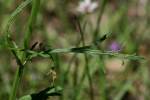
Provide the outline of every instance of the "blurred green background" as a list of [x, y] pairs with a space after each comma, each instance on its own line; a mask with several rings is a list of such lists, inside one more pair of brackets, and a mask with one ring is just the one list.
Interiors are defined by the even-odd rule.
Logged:
[[[56, 54], [54, 56], [55, 65], [55, 69], [57, 74], [56, 84], [63, 87], [62, 96], [58, 97], [50, 97], [50, 100], [91, 100], [90, 96], [92, 92], [94, 96], [94, 100], [103, 100], [100, 98], [104, 95], [106, 100], [150, 100], [150, 82], [149, 78], [150, 74], [150, 62], [149, 64], [150, 58], [150, 12], [150, 0], [107, 0], [105, 6], [103, 7], [102, 0], [94, 0], [91, 2], [95, 2], [99, 5], [96, 9], [89, 13], [80, 13], [75, 9], [80, 5], [81, 1], [77, 0], [41, 0], [41, 4], [40, 9], [34, 28], [30, 43], [30, 47], [36, 42], [40, 42], [49, 47], [56, 48], [63, 48], [76, 47], [80, 39], [79, 30], [75, 23], [74, 16], [78, 16], [78, 20], [79, 20], [84, 31], [85, 44], [90, 45], [93, 40], [94, 35], [95, 35], [94, 31], [97, 26], [97, 23], [101, 23], [99, 24], [97, 32], [98, 36], [102, 36], [106, 34], [110, 34], [109, 37], [100, 44], [101, 51], [109, 51], [113, 41], [120, 46], [121, 50], [117, 52], [128, 54], [136, 54], [145, 58], [145, 60], [139, 61], [133, 61], [120, 59], [116, 57], [112, 57], [106, 56], [102, 57], [102, 60], [98, 60], [98, 56], [88, 55], [89, 60], [88, 64], [92, 81], [92, 90], [90, 89], [88, 79], [86, 76], [81, 85], [79, 85], [82, 80], [83, 75], [86, 62], [83, 54]], [[16, 69], [18, 66], [13, 55], [12, 54], [5, 44], [4, 34], [3, 31], [9, 17], [12, 12], [20, 5], [23, 0], [0, 0], [0, 100], [7, 100], [10, 92], [11, 92], [12, 85], [15, 74]], [[25, 95], [39, 91], [50, 85], [49, 78], [47, 74], [53, 65], [53, 60], [45, 58], [37, 57], [28, 62], [26, 67], [17, 94], [18, 98]], [[31, 3], [16, 17], [15, 21], [11, 27], [12, 39], [22, 48], [24, 34], [27, 20], [30, 14], [31, 8]], [[105, 77], [101, 77], [100, 68], [103, 68], [105, 73]], [[100, 21], [98, 22], [99, 12], [102, 16]], [[82, 46], [81, 43], [77, 46]], [[102, 13], [101, 12], [103, 8], [104, 9]], [[104, 80], [104, 82], [100, 81]]]

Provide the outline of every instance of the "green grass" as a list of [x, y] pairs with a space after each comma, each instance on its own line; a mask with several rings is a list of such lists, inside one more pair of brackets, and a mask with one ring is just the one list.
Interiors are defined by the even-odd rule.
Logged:
[[[76, 6], [79, 2], [75, 0], [69, 1], [65, 0], [59, 1], [61, 0], [42, 0], [44, 1], [37, 0], [11, 1], [7, 0], [7, 1], [0, 2], [0, 18], [0, 25], [2, 30], [0, 33], [0, 52], [1, 56], [0, 61], [0, 86], [0, 99], [7, 100], [32, 100], [36, 99], [65, 100], [108, 100], [110, 99], [115, 100], [134, 99], [138, 100], [141, 96], [144, 100], [149, 100], [149, 92], [150, 83], [148, 79], [149, 73], [147, 58], [149, 58], [149, 42], [148, 44], [149, 39], [147, 35], [149, 31], [147, 22], [149, 21], [147, 11], [148, 13], [148, 5], [137, 5], [139, 2], [135, 0], [134, 1], [124, 2], [104, 0], [99, 2], [99, 7], [92, 13], [81, 14], [74, 11]], [[121, 51], [115, 52], [108, 50], [108, 48], [112, 41], [117, 41], [122, 45]], [[53, 84], [51, 81], [56, 75], [47, 75], [50, 70], [57, 74], [57, 77]], [[113, 64], [109, 61], [117, 58], [123, 64], [121, 64], [115, 60]], [[116, 68], [119, 63], [121, 67], [125, 67], [121, 71]], [[144, 10], [145, 14], [141, 13], [139, 9]], [[110, 69], [111, 65], [115, 68]], [[137, 12], [133, 10], [134, 8]], [[11, 5], [7, 4], [11, 3]]]

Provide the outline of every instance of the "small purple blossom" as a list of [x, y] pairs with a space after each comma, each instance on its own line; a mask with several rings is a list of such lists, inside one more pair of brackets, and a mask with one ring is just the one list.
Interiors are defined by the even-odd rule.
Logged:
[[121, 50], [121, 46], [118, 42], [114, 41], [109, 45], [109, 50], [113, 51], [111, 52], [116, 52]]

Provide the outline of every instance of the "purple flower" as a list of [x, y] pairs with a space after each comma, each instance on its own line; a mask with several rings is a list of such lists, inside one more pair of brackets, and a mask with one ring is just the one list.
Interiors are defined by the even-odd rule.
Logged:
[[109, 46], [109, 50], [110, 50], [114, 52], [120, 51], [121, 49], [121, 47], [119, 43], [115, 41], [113, 41]]

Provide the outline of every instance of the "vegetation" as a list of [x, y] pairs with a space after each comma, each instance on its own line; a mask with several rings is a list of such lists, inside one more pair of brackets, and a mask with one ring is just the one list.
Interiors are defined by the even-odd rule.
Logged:
[[0, 100], [68, 100], [149, 100], [150, 87], [149, 74], [150, 74], [149, 67], [149, 39], [150, 39], [149, 35], [150, 17], [149, 13], [150, 9], [148, 0], [134, 0], [130, 1], [126, 0], [74, 0], [2, 0], [0, 3], [0, 49]]

